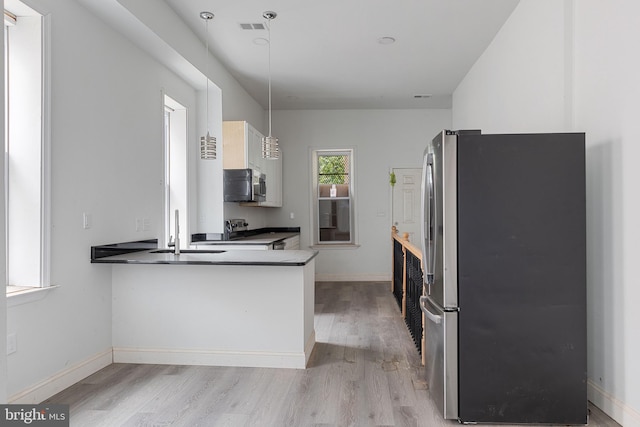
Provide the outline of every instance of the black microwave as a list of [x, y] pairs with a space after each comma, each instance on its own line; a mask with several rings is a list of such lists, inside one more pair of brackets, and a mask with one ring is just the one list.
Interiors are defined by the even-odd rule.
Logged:
[[266, 178], [264, 174], [252, 169], [223, 169], [224, 202], [258, 202], [265, 201], [266, 197]]

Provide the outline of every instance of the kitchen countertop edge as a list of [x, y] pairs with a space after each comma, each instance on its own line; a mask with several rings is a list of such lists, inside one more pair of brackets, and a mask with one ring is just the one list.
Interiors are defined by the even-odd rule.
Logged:
[[92, 260], [91, 263], [98, 264], [117, 264], [140, 265], [205, 265], [214, 266], [218, 265], [251, 266], [303, 266], [308, 264], [311, 260], [317, 256], [317, 250], [315, 253], [303, 261], [275, 261], [271, 262], [267, 261], [212, 261], [174, 260], [136, 260], [104, 259]]
[[205, 251], [185, 252], [178, 255], [171, 253], [154, 253], [157, 249], [157, 240], [146, 240], [137, 242], [127, 242], [95, 246], [91, 246], [91, 263], [98, 264], [129, 264], [138, 265], [142, 264], [203, 265], [274, 266], [303, 266], [307, 264], [318, 255], [318, 251], [310, 250], [281, 250], [277, 251], [251, 250], [229, 250], [212, 253]]
[[300, 234], [300, 227], [266, 227], [264, 228], [235, 232], [240, 236], [229, 240], [221, 239], [222, 235], [213, 233], [196, 233], [191, 235], [191, 244], [196, 245], [257, 245], [272, 244]]

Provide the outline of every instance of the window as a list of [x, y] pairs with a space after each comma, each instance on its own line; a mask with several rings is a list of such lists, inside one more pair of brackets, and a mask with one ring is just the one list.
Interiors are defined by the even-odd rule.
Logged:
[[187, 146], [187, 108], [168, 96], [164, 94], [164, 129], [165, 159], [164, 216], [164, 228], [165, 232], [163, 238], [176, 237], [175, 228], [175, 211], [179, 210], [180, 247], [185, 248], [189, 246], [189, 231], [187, 225], [188, 212], [187, 199], [187, 161], [188, 157]]
[[338, 150], [315, 150], [312, 155], [313, 173], [313, 214], [314, 245], [355, 245], [354, 208], [354, 182], [353, 149], [340, 149]]
[[17, 10], [5, 11], [5, 71], [5, 204], [7, 273], [6, 282], [9, 287], [49, 287], [49, 235], [50, 231], [49, 212], [49, 189], [48, 100], [47, 83], [49, 74], [46, 66], [48, 63], [43, 35], [46, 22], [42, 16], [18, 1], [9, 2]]

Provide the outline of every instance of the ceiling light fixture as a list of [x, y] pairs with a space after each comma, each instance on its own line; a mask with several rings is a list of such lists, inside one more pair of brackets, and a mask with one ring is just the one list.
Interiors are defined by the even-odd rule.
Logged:
[[267, 11], [263, 13], [263, 17], [267, 19], [268, 39], [268, 86], [269, 130], [268, 136], [262, 138], [262, 157], [266, 159], [278, 159], [280, 154], [278, 139], [272, 136], [272, 123], [271, 78], [271, 21], [277, 17], [276, 13], [272, 11]]
[[382, 37], [378, 39], [378, 43], [383, 45], [392, 44], [396, 42], [396, 39], [393, 37], [386, 36], [388, 37]]
[[208, 22], [214, 18], [214, 14], [210, 12], [204, 11], [198, 15], [205, 21], [206, 36], [205, 49], [206, 49], [205, 56], [205, 68], [206, 90], [206, 111], [205, 122], [207, 131], [205, 136], [200, 137], [200, 158], [204, 160], [215, 160], [217, 156], [216, 138], [210, 135], [209, 128], [209, 79], [208, 74], [209, 52], [209, 39]]

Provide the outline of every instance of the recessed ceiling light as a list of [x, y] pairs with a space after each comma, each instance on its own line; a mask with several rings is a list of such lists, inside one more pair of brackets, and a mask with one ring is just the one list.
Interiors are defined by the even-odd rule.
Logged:
[[388, 44], [392, 44], [396, 42], [396, 40], [394, 37], [390, 37], [386, 36], [387, 37], [382, 37], [377, 40], [379, 44], [383, 44], [384, 45]]
[[268, 45], [269, 43], [269, 41], [265, 38], [255, 38], [254, 40], [253, 38], [253, 43], [257, 45]]

